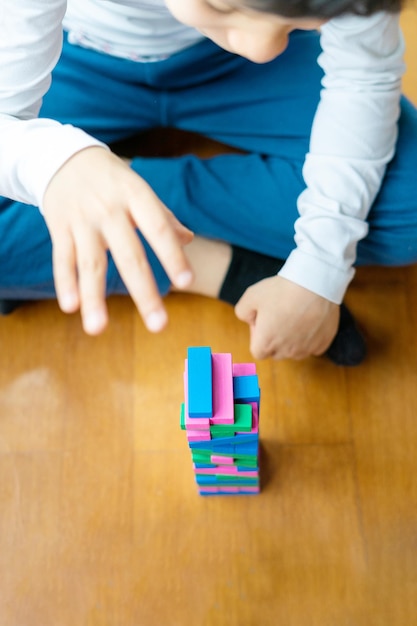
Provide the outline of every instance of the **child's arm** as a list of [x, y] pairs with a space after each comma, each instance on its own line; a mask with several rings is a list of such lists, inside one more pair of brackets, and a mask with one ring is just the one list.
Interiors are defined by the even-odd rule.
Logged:
[[47, 185], [57, 170], [77, 151], [89, 146], [103, 145], [80, 130], [68, 125], [64, 126], [52, 120], [38, 118], [43, 96], [48, 91], [51, 81], [51, 73], [59, 58], [62, 47], [62, 22], [66, 8], [66, 0], [2, 0], [0, 12], [1, 37], [0, 42], [0, 195], [38, 206], [43, 208], [43, 198]]
[[380, 187], [387, 163], [394, 155], [403, 67], [403, 44], [397, 16], [380, 13], [369, 18], [357, 17], [336, 18], [322, 28], [323, 54], [319, 60], [325, 71], [322, 96], [313, 125], [310, 150], [304, 166], [304, 176], [307, 187], [299, 199], [300, 218], [296, 222], [296, 248], [291, 254], [278, 276], [258, 284], [246, 292], [236, 308], [237, 316], [251, 324], [251, 347], [255, 357], [298, 358], [323, 352], [331, 342], [337, 326], [338, 306], [353, 275], [357, 241], [367, 235], [368, 226], [366, 220], [371, 205]]
[[347, 16], [334, 19], [322, 27], [322, 54], [319, 61], [325, 72], [321, 97], [312, 128], [311, 140], [303, 171], [306, 189], [300, 196], [298, 204], [300, 216], [295, 225], [297, 246], [279, 274], [284, 277], [336, 303], [340, 303], [354, 274], [353, 266], [356, 256], [356, 243], [368, 233], [367, 215], [381, 185], [386, 166], [394, 155], [397, 136], [397, 123], [400, 111], [401, 80], [404, 69], [403, 55], [404, 47], [397, 16], [381, 13], [368, 18]]
[[127, 287], [150, 330], [159, 330], [165, 324], [166, 314], [143, 250], [134, 228], [140, 228], [158, 256], [174, 284], [181, 288], [191, 280], [189, 266], [181, 247], [192, 235], [182, 227], [144, 182], [102, 144], [80, 130], [68, 125], [63, 126], [52, 120], [37, 119], [42, 98], [50, 86], [50, 74], [60, 55], [62, 44], [62, 24], [67, 0], [1, 0], [0, 18], [0, 195], [39, 206], [44, 214], [54, 246], [54, 271], [56, 290], [61, 307], [68, 312], [81, 308], [84, 327], [90, 334], [100, 332], [108, 322], [105, 301], [106, 251], [110, 250]]

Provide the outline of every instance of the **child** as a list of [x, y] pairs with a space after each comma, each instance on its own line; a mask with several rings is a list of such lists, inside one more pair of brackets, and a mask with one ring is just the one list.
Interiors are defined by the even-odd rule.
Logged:
[[[334, 362], [353, 366], [364, 358], [365, 346], [346, 307], [338, 307], [354, 274], [353, 264], [407, 265], [417, 260], [417, 189], [414, 172], [417, 154], [417, 114], [409, 102], [400, 99], [403, 45], [398, 23], [399, 0], [86, 0], [62, 0], [2, 0], [0, 56], [0, 292], [4, 310], [12, 309], [16, 300], [57, 297], [62, 311], [81, 310], [84, 329], [91, 334], [101, 333], [108, 321], [104, 294], [129, 292], [150, 331], [162, 330], [167, 316], [160, 296], [173, 288], [212, 295], [236, 304], [236, 315], [250, 325], [253, 357], [298, 358], [326, 353]], [[134, 158], [129, 165], [108, 149], [109, 145], [155, 126], [173, 126], [205, 135], [243, 151], [204, 160], [191, 156], [167, 159]]]

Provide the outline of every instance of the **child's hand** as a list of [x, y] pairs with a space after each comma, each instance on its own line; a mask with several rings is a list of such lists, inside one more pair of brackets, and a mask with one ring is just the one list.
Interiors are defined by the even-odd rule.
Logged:
[[55, 285], [59, 304], [64, 312], [73, 312], [81, 308], [84, 331], [90, 334], [99, 334], [107, 324], [107, 309], [105, 301], [105, 289], [108, 249], [111, 253], [122, 278], [149, 330], [158, 331], [164, 327], [167, 316], [143, 248], [135, 230], [139, 228], [157, 255], [174, 285], [180, 288], [186, 287], [192, 280], [191, 270], [181, 247], [192, 240], [192, 233], [180, 224], [157, 197], [147, 183], [136, 174], [118, 157], [101, 147], [90, 147], [76, 154], [62, 166], [49, 183], [44, 198], [44, 215], [53, 241], [53, 264]]
[[270, 357], [277, 359], [291, 358], [298, 360], [313, 355], [320, 355], [328, 348], [337, 331], [339, 320], [339, 306], [298, 285], [279, 276], [275, 276], [263, 280], [248, 288], [234, 308], [238, 318], [250, 325], [250, 347], [252, 355], [258, 359]]

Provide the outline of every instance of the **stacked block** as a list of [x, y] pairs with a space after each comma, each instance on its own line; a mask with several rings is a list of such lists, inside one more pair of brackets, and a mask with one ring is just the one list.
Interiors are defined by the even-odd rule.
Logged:
[[254, 363], [233, 363], [231, 353], [212, 353], [210, 347], [188, 347], [184, 376], [184, 401], [181, 406], [180, 424], [186, 435], [191, 454], [197, 487], [200, 495], [230, 495], [259, 493], [259, 418], [260, 392], [256, 367]]

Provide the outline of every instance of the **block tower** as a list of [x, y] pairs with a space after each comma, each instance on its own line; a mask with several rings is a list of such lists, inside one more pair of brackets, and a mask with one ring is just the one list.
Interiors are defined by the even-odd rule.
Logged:
[[192, 458], [196, 481], [200, 495], [220, 495], [253, 494], [259, 493], [259, 418], [260, 392], [255, 363], [233, 363], [231, 353], [212, 353], [210, 347], [188, 347], [184, 375], [184, 402], [181, 406], [181, 428], [185, 431]]

